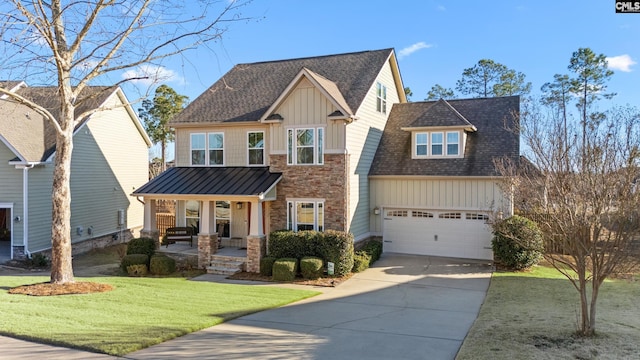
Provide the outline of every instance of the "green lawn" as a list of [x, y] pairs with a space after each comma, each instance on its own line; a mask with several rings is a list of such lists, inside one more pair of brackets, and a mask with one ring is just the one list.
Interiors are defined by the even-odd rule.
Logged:
[[640, 351], [640, 279], [607, 281], [601, 289], [597, 310], [597, 336], [593, 338], [581, 338], [574, 336], [578, 321], [579, 311], [578, 293], [564, 277], [554, 269], [543, 267], [536, 267], [532, 272], [497, 272], [493, 275], [488, 293], [479, 315], [463, 344], [458, 355], [457, 360], [472, 359], [625, 359], [638, 358]]
[[183, 278], [137, 278], [115, 277], [83, 278], [77, 280], [112, 284], [115, 289], [109, 292], [86, 295], [73, 295], [37, 297], [8, 294], [10, 288], [22, 285], [49, 281], [48, 277], [20, 276], [0, 276], [0, 334], [14, 337], [115, 355], [121, 355], [134, 351], [247, 314], [279, 306], [319, 294], [313, 291], [297, 290], [265, 286], [237, 285], [189, 281]]

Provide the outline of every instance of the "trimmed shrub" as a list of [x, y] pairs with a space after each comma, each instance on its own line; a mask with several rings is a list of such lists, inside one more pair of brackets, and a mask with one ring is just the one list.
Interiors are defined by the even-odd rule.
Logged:
[[127, 245], [127, 250], [126, 255], [136, 254], [144, 254], [151, 258], [155, 252], [155, 248], [156, 244], [154, 239], [148, 238], [135, 238], [131, 239]]
[[496, 261], [509, 268], [518, 270], [527, 268], [537, 264], [541, 260], [544, 249], [544, 244], [542, 234], [536, 223], [524, 217], [515, 215], [497, 223], [493, 226], [494, 236], [492, 242], [492, 247]]
[[380, 258], [382, 254], [383, 248], [382, 242], [378, 240], [370, 240], [360, 249], [370, 255], [371, 259], [370, 264], [372, 264]]
[[270, 234], [269, 239], [269, 256], [277, 258], [302, 258], [308, 256], [313, 256], [321, 258], [326, 262], [333, 262], [335, 265], [335, 275], [341, 276], [350, 273], [353, 266], [353, 236], [348, 233], [330, 230], [324, 232], [310, 231], [276, 231]]
[[274, 262], [276, 261], [276, 257], [265, 257], [261, 259], [260, 264], [260, 274], [264, 276], [272, 276], [273, 266]]
[[366, 270], [370, 265], [372, 258], [370, 254], [362, 250], [359, 251], [355, 252], [354, 257], [354, 263], [353, 267], [352, 272], [360, 272]]
[[303, 278], [308, 279], [317, 279], [321, 277], [323, 272], [323, 259], [316, 257], [303, 257], [300, 261], [300, 268]]
[[150, 264], [149, 269], [150, 273], [156, 275], [168, 275], [174, 273], [176, 270], [176, 261], [172, 258], [165, 255], [154, 255], [150, 260]]
[[297, 273], [297, 267], [298, 263], [296, 258], [282, 258], [276, 260], [273, 265], [273, 280], [280, 281], [293, 281]]
[[143, 265], [147, 266], [149, 262], [149, 257], [145, 254], [132, 254], [128, 255], [125, 255], [122, 260], [121, 262], [121, 266], [122, 270], [126, 272], [128, 267], [132, 265]]
[[127, 272], [129, 276], [142, 277], [146, 276], [148, 271], [147, 269], [147, 265], [145, 264], [135, 264], [133, 265], [129, 265], [126, 269]]

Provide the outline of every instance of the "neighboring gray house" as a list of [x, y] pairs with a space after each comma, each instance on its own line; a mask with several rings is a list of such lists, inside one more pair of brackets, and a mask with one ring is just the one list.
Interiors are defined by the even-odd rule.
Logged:
[[394, 104], [370, 172], [370, 203], [376, 209], [371, 217], [372, 233], [383, 237], [385, 251], [403, 253], [482, 259], [493, 259], [491, 244], [492, 233], [487, 221], [500, 213], [506, 217], [512, 213], [511, 196], [503, 194], [498, 184], [499, 179], [494, 164], [494, 159], [509, 158], [517, 164], [519, 157], [519, 137], [516, 124], [519, 107], [519, 96]]
[[[120, 88], [89, 87], [78, 101], [77, 115], [96, 108], [101, 110], [77, 121], [74, 133], [74, 146], [71, 165], [72, 217], [71, 221], [74, 250], [83, 245], [95, 246], [85, 240], [110, 241], [127, 238], [142, 228], [143, 216], [143, 204], [128, 194], [148, 180], [148, 148], [151, 143], [137, 117]], [[0, 98], [0, 234], [9, 232], [9, 236], [4, 241], [0, 236], [0, 253], [11, 258], [19, 258], [29, 254], [48, 250], [51, 246], [51, 194], [55, 152], [55, 132], [51, 124], [26, 106], [15, 103], [5, 96]], [[53, 115], [57, 115], [56, 87], [29, 87], [23, 82], [0, 82], [0, 86], [13, 91], [48, 109]]]

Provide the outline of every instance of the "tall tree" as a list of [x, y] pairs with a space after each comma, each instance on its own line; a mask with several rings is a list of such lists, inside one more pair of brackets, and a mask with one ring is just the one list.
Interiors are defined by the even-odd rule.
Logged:
[[524, 171], [515, 164], [505, 160], [496, 163], [505, 180], [502, 184], [503, 191], [510, 191], [530, 209], [544, 213], [535, 219], [543, 233], [547, 249], [543, 257], [569, 280], [579, 295], [579, 311], [578, 334], [588, 337], [596, 333], [597, 302], [603, 282], [613, 274], [628, 272], [634, 261], [632, 249], [633, 239], [640, 230], [639, 212], [640, 194], [635, 184], [640, 175], [638, 143], [640, 145], [640, 111], [634, 107], [615, 108], [604, 114], [600, 122], [593, 124], [587, 135], [589, 141], [579, 141], [579, 119], [568, 117], [568, 143], [557, 142], [557, 134], [564, 126], [563, 118], [543, 105], [527, 110], [526, 115], [521, 117], [521, 136], [526, 146], [526, 156], [537, 167], [537, 171]]
[[561, 134], [560, 138], [563, 142], [565, 148], [568, 141], [567, 136], [568, 132], [567, 125], [567, 106], [570, 100], [570, 88], [571, 86], [568, 75], [554, 74], [554, 81], [545, 83], [541, 88], [543, 94], [541, 100], [544, 105], [549, 106], [556, 110], [559, 116], [561, 117], [563, 126], [560, 130]]
[[409, 101], [409, 98], [414, 95], [413, 94], [412, 89], [411, 91], [410, 87], [405, 87], [404, 90], [405, 94], [407, 98], [407, 101]]
[[598, 122], [602, 120], [603, 114], [596, 111], [590, 112], [594, 103], [601, 98], [609, 99], [616, 95], [615, 93], [606, 93], [606, 83], [614, 73], [609, 70], [605, 54], [596, 55], [590, 48], [580, 48], [572, 54], [568, 69], [574, 73], [576, 77], [571, 78], [569, 91], [578, 97], [577, 106], [580, 111], [582, 130], [582, 139], [585, 143], [588, 139], [587, 132], [590, 127], [596, 126]]
[[139, 114], [143, 121], [147, 132], [152, 141], [161, 145], [161, 157], [160, 172], [166, 170], [166, 144], [174, 140], [174, 134], [168, 126], [169, 121], [185, 107], [188, 97], [183, 95], [179, 95], [175, 90], [168, 86], [163, 84], [158, 87], [155, 91], [155, 97], [151, 100], [147, 99], [142, 102], [142, 108], [138, 109]]
[[528, 94], [531, 88], [531, 84], [525, 81], [525, 76], [523, 73], [510, 69], [504, 65], [496, 62], [490, 59], [481, 59], [474, 67], [463, 69], [462, 78], [456, 82], [456, 90], [463, 94], [475, 97], [487, 97]]
[[454, 99], [456, 98], [455, 94], [453, 90], [449, 88], [445, 88], [439, 84], [434, 84], [428, 92], [425, 100], [437, 100], [442, 98], [443, 99]]
[[[4, 89], [0, 91], [11, 99], [27, 106], [47, 119], [56, 129], [56, 149], [53, 180], [52, 203], [52, 259], [51, 282], [57, 284], [74, 282], [71, 258], [70, 169], [74, 128], [77, 120], [89, 115], [75, 113], [78, 104], [89, 99], [82, 98], [83, 90], [93, 83], [101, 82], [117, 85], [131, 81], [151, 78], [149, 74], [138, 75], [137, 71], [123, 73], [124, 70], [138, 70], [142, 67], [157, 69], [164, 59], [221, 38], [230, 22], [245, 20], [238, 15], [239, 8], [247, 3], [240, 1], [223, 2], [212, 0], [204, 0], [196, 2], [140, 0], [122, 1], [90, 0], [8, 0], [0, 4], [0, 31], [2, 35], [0, 67], [4, 78], [18, 78], [29, 81], [50, 82], [58, 86], [59, 117], [55, 117], [46, 109], [28, 99]], [[115, 84], [110, 80], [109, 75], [120, 80]]]

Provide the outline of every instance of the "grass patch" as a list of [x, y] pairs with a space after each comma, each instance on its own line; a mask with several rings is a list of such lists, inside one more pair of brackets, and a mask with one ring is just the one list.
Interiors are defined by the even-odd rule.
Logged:
[[597, 308], [597, 336], [592, 338], [583, 338], [575, 336], [579, 313], [579, 301], [578, 294], [566, 278], [553, 268], [539, 266], [528, 272], [497, 272], [493, 275], [488, 293], [479, 315], [464, 342], [457, 356], [457, 360], [472, 359], [609, 359], [636, 358], [640, 352], [640, 310], [637, 302], [640, 295], [640, 281], [614, 280], [605, 282], [601, 287]]
[[49, 281], [49, 277], [21, 276], [1, 276], [0, 281], [0, 319], [0, 334], [35, 341], [115, 355], [122, 355], [244, 315], [284, 305], [308, 297], [315, 296], [319, 292], [271, 287], [224, 284], [188, 281], [183, 278], [134, 278], [106, 277], [84, 278], [80, 280], [108, 284], [114, 287], [113, 291], [88, 295], [72, 295], [41, 297], [8, 294], [9, 289], [17, 286]]

